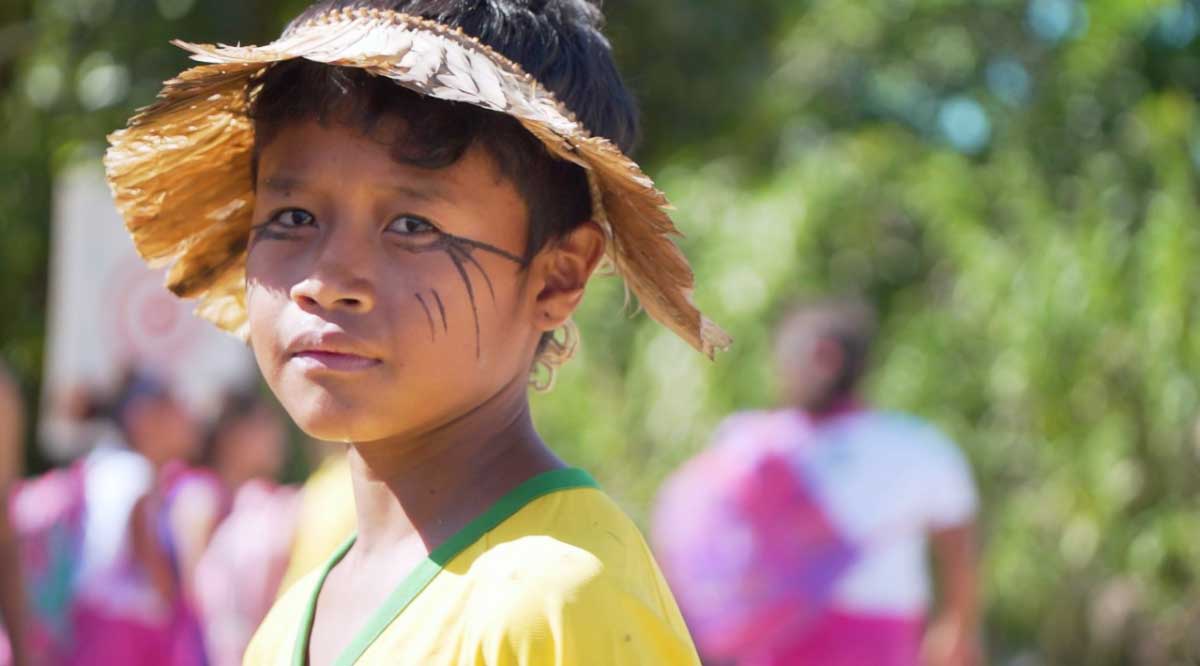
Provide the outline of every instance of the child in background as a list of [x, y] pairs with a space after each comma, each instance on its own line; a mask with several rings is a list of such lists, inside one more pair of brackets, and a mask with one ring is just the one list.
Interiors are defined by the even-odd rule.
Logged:
[[204, 664], [202, 637], [185, 588], [178, 530], [180, 501], [193, 478], [186, 462], [197, 454], [199, 435], [197, 424], [184, 406], [173, 397], [164, 383], [145, 371], [128, 372], [111, 404], [104, 411], [118, 427], [120, 442], [101, 443], [80, 464], [85, 511], [81, 559], [73, 586], [71, 654], [69, 663], [81, 666], [115, 664], [170, 664], [181, 666]]
[[[784, 319], [776, 338], [776, 363], [785, 402], [780, 410], [734, 414], [717, 430], [712, 447], [687, 464], [665, 484], [656, 509], [655, 543], [703, 651], [738, 666], [978, 666], [983, 662], [979, 641], [978, 557], [974, 545], [977, 499], [968, 464], [956, 447], [933, 427], [913, 417], [870, 409], [859, 395], [875, 330], [872, 310], [856, 301], [827, 301], [796, 308]], [[938, 597], [933, 604], [926, 544], [935, 556]]]
[[[110, 399], [91, 393], [81, 416], [112, 421], [113, 427], [83, 460], [18, 483], [13, 489], [8, 506], [19, 547], [27, 619], [23, 636], [27, 654], [39, 664], [204, 664], [203, 644], [187, 590], [187, 537], [191, 498], [204, 496], [206, 506], [215, 504], [215, 486], [210, 476], [195, 472], [186, 463], [196, 453], [197, 429], [192, 417], [157, 378], [143, 371], [127, 371]], [[199, 531], [211, 530], [211, 519], [199, 524]], [[5, 565], [4, 574], [18, 570]]]
[[690, 304], [691, 272], [674, 243], [665, 199], [626, 155], [636, 136], [635, 104], [616, 71], [597, 7], [582, 0], [335, 0], [315, 3], [292, 23], [278, 42], [263, 48], [184, 45], [205, 63], [166, 85], [161, 100], [113, 136], [106, 162], [115, 197], [140, 252], [150, 261], [174, 261], [167, 285], [179, 296], [200, 298], [199, 312], [224, 328], [247, 336], [268, 384], [301, 428], [316, 439], [346, 442], [358, 517], [358, 535], [280, 599], [246, 651], [245, 664], [420, 664], [424, 666], [692, 666], [698, 659], [674, 601], [639, 531], [584, 471], [569, 468], [551, 452], [533, 427], [526, 390], [540, 365], [542, 383], [576, 348], [570, 318], [605, 253], [648, 312], [707, 355], [730, 340]]
[[232, 510], [237, 494], [247, 482], [256, 479], [274, 480], [282, 467], [285, 451], [284, 432], [278, 417], [260, 397], [248, 391], [234, 391], [224, 396], [199, 456], [198, 466], [188, 470], [177, 485], [170, 517], [182, 580], [192, 581], [197, 563], [208, 547], [215, 531]]
[[237, 666], [252, 635], [276, 598], [295, 533], [298, 504], [298, 490], [275, 483], [282, 469], [286, 449], [285, 430], [275, 409], [256, 393], [236, 393], [227, 395], [209, 437], [202, 462], [215, 472], [226, 492], [227, 503], [216, 528], [197, 563], [190, 584], [203, 627], [209, 666]]

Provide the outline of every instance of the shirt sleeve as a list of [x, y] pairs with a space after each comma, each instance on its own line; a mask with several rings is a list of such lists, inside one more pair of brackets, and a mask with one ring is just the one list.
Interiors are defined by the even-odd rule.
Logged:
[[930, 452], [928, 463], [925, 467], [927, 493], [926, 514], [931, 528], [936, 530], [957, 527], [967, 523], [974, 518], [978, 510], [979, 500], [969, 463], [959, 448], [941, 433], [930, 427], [928, 444]]
[[699, 666], [699, 660], [685, 628], [673, 622], [652, 594], [648, 597], [623, 589], [621, 581], [604, 574], [602, 566], [583, 553], [562, 553], [563, 558], [544, 567], [529, 568], [543, 572], [522, 580], [505, 581], [489, 603], [487, 629], [478, 639], [475, 666]]

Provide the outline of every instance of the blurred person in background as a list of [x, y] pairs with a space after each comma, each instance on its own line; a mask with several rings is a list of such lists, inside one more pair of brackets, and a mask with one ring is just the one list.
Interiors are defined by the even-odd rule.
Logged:
[[[712, 446], [675, 473], [661, 490], [655, 514], [655, 539], [664, 567], [703, 652], [713, 663], [761, 666], [979, 666], [983, 661], [979, 635], [978, 559], [975, 542], [976, 493], [967, 462], [955, 446], [931, 426], [913, 417], [869, 408], [860, 392], [876, 327], [872, 309], [856, 300], [829, 300], [800, 306], [787, 313], [776, 334], [775, 353], [783, 404], [778, 411], [733, 414], [716, 432]], [[933, 603], [927, 550], [934, 555], [937, 600]]]
[[[29, 663], [24, 646], [24, 621], [25, 617], [24, 596], [15, 534], [4, 502], [0, 507], [0, 622], [4, 630], [0, 635], [0, 662], [21, 666]], [[23, 403], [18, 386], [5, 367], [0, 363], [0, 497], [6, 500], [20, 476], [22, 467], [24, 434], [24, 418]], [[7, 636], [7, 646], [3, 642]]]
[[216, 474], [228, 498], [217, 526], [189, 578], [204, 630], [209, 666], [239, 665], [246, 646], [277, 596], [294, 537], [299, 498], [297, 489], [277, 484], [286, 456], [286, 430], [275, 407], [256, 393], [240, 392], [227, 395], [207, 440], [203, 462]]
[[192, 539], [180, 526], [187, 521], [179, 516], [195, 514], [197, 487], [212, 487], [190, 471], [187, 462], [196, 455], [200, 438], [196, 420], [160, 380], [148, 372], [137, 370], [126, 373], [114, 400], [104, 411], [117, 426], [117, 438], [99, 443], [82, 464], [85, 513], [83, 545], [72, 611], [74, 636], [71, 663], [83, 666], [107, 664], [171, 664], [181, 666], [204, 663], [203, 644], [199, 627], [185, 591], [182, 568]]
[[303, 485], [297, 521], [297, 528], [281, 590], [285, 590], [326, 561], [355, 532], [357, 521], [346, 444], [308, 440], [308, 459], [318, 461], [315, 469]]

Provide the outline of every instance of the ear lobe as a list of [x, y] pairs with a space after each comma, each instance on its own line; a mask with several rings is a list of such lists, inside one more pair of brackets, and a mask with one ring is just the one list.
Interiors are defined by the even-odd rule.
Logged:
[[543, 286], [537, 297], [535, 317], [535, 326], [544, 331], [554, 330], [565, 323], [581, 302], [586, 284], [603, 256], [605, 248], [605, 236], [599, 225], [590, 221], [581, 225], [548, 247], [539, 258], [539, 268], [543, 276]]

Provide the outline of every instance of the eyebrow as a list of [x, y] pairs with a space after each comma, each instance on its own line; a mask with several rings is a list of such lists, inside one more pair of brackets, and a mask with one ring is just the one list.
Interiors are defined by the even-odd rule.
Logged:
[[270, 176], [264, 180], [264, 184], [265, 188], [280, 194], [289, 193], [294, 190], [308, 190], [306, 181], [297, 177], [282, 175]]
[[[382, 184], [376, 188], [382, 191], [389, 191], [423, 201], [437, 201], [450, 202], [451, 198], [440, 188], [432, 185], [419, 187], [401, 183], [394, 184]], [[274, 175], [265, 179], [264, 184], [265, 188], [279, 194], [286, 194], [296, 190], [307, 191], [312, 189], [306, 179], [298, 176], [283, 174], [285, 175]]]

